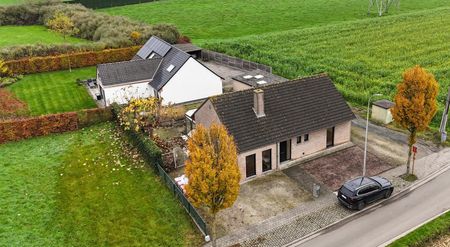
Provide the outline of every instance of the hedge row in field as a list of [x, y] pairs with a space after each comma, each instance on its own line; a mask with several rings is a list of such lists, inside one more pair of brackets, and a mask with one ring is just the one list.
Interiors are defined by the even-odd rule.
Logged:
[[[75, 36], [87, 40], [93, 41], [95, 43], [79, 45], [46, 45], [42, 47], [31, 45], [17, 49], [9, 47], [0, 50], [0, 58], [7, 60], [35, 56], [37, 52], [42, 56], [46, 56], [51, 54], [57, 49], [61, 55], [65, 51], [98, 50], [108, 48], [113, 48], [126, 47], [143, 44], [152, 36], [157, 36], [165, 40], [170, 43], [176, 43], [180, 38], [180, 34], [175, 26], [167, 24], [161, 24], [149, 25], [144, 23], [132, 21], [127, 18], [118, 16], [113, 16], [96, 12], [79, 4], [66, 4], [56, 1], [49, 2], [32, 3], [28, 3], [20, 5], [4, 6], [0, 6], [0, 26], [5, 25], [45, 25], [49, 19], [53, 17], [56, 13], [62, 13], [70, 18], [74, 25], [79, 31]], [[136, 31], [141, 35], [137, 38], [132, 39], [131, 34]], [[49, 53], [42, 54], [45, 50]]]
[[140, 47], [136, 46], [116, 49], [110, 49], [99, 51], [82, 52], [53, 56], [28, 58], [16, 60], [11, 60], [6, 62], [7, 67], [15, 74], [27, 74], [44, 72], [62, 70], [73, 68], [78, 68], [98, 65], [96, 64], [115, 62], [130, 60], [136, 53]]
[[94, 124], [111, 120], [112, 118], [112, 114], [110, 109], [96, 108], [98, 109], [90, 109], [77, 112], [70, 112], [58, 114], [54, 114], [22, 119], [13, 119], [2, 121], [0, 121], [0, 143], [4, 143], [10, 141], [16, 141], [33, 137], [46, 135], [54, 133], [60, 133], [77, 130], [84, 127]]

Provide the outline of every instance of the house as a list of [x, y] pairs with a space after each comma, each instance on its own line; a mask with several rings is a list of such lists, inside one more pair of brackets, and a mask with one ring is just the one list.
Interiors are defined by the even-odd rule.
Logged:
[[215, 122], [223, 124], [234, 138], [238, 151], [238, 160], [243, 182], [249, 179], [277, 169], [281, 169], [292, 160], [298, 159], [327, 149], [332, 147], [350, 142], [351, 120], [355, 118], [351, 110], [328, 76], [322, 74], [315, 76], [278, 83], [212, 97], [206, 100], [196, 111], [193, 116], [196, 125], [201, 124], [207, 127]]
[[384, 124], [388, 124], [392, 122], [393, 121], [393, 117], [391, 113], [391, 109], [396, 105], [392, 102], [384, 99], [385, 100], [380, 100], [373, 102], [372, 107], [372, 114], [371, 116], [373, 120], [380, 122]]
[[222, 93], [222, 78], [206, 67], [202, 63], [195, 59], [199, 54], [199, 48], [189, 44], [179, 45], [172, 45], [154, 36], [153, 35], [138, 52], [131, 61], [102, 64], [97, 66], [97, 81], [100, 93], [105, 105], [107, 106], [114, 102], [121, 104], [127, 103], [132, 98], [143, 98], [152, 96], [162, 98], [163, 105], [172, 104], [177, 104], [200, 100]]

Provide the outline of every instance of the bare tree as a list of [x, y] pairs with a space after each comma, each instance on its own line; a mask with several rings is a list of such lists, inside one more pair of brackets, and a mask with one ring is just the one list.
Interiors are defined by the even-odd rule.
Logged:
[[396, 6], [398, 9], [400, 5], [400, 0], [369, 0], [368, 14], [370, 14], [370, 12], [374, 5], [376, 5], [377, 9], [378, 15], [381, 16], [385, 13], [388, 13], [389, 9], [392, 6]]

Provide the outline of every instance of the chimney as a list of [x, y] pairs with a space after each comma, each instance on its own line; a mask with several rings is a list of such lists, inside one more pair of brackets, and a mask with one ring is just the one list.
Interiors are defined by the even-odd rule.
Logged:
[[264, 91], [261, 89], [255, 89], [254, 92], [254, 105], [253, 110], [255, 111], [256, 115], [258, 118], [263, 117], [265, 116], [264, 109]]

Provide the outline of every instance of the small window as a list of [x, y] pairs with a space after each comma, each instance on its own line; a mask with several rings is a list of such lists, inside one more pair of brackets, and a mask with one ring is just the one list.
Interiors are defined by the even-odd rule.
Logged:
[[155, 55], [155, 53], [153, 52], [149, 55], [148, 59], [152, 59]]
[[299, 136], [297, 138], [297, 144], [301, 143], [302, 142], [302, 138], [303, 137]]
[[272, 160], [271, 149], [269, 149], [262, 152], [262, 172], [264, 172], [268, 171], [272, 169]]
[[304, 136], [304, 140], [305, 142], [309, 141], [309, 134], [305, 134]]
[[171, 72], [175, 67], [175, 66], [171, 64], [170, 66], [169, 64], [169, 67], [167, 69], [168, 72]]

